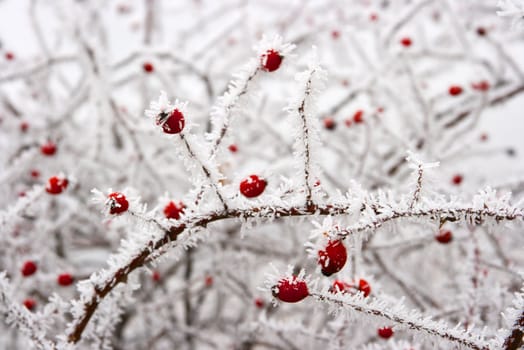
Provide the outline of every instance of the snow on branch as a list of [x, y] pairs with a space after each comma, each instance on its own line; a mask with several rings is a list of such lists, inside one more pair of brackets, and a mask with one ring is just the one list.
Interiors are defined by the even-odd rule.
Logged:
[[346, 310], [368, 315], [374, 317], [383, 319], [394, 323], [394, 328], [414, 330], [434, 337], [435, 339], [449, 342], [469, 349], [480, 350], [494, 349], [492, 342], [486, 340], [482, 335], [482, 331], [470, 329], [466, 331], [460, 328], [460, 324], [453, 328], [449, 327], [445, 322], [437, 322], [415, 310], [406, 310], [403, 304], [399, 302], [394, 305], [377, 298], [363, 298], [362, 294], [352, 295], [341, 293], [333, 293], [326, 291], [315, 291], [310, 293], [315, 299], [333, 306], [333, 312], [340, 313], [340, 308]]

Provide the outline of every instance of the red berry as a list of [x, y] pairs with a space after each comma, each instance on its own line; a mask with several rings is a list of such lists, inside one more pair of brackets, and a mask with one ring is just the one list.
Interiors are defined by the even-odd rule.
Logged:
[[161, 278], [160, 272], [156, 270], [155, 270], [152, 275], [151, 277], [154, 282], [159, 282]]
[[205, 278], [205, 285], [206, 287], [210, 287], [212, 286], [214, 281], [213, 282], [213, 277], [209, 275], [208, 274]]
[[23, 305], [29, 310], [33, 310], [36, 306], [36, 300], [35, 300], [31, 298], [28, 298], [23, 301]]
[[325, 276], [329, 276], [340, 271], [344, 266], [347, 260], [347, 251], [344, 245], [339, 239], [335, 241], [329, 241], [325, 249], [318, 252], [318, 263], [321, 267], [321, 271]]
[[296, 275], [291, 278], [281, 279], [278, 284], [272, 287], [272, 295], [282, 301], [292, 303], [298, 302], [309, 296], [308, 288], [306, 282], [302, 280], [297, 280]]
[[47, 156], [51, 156], [55, 154], [57, 149], [57, 148], [56, 144], [51, 141], [48, 141], [48, 142], [42, 145], [41, 145], [40, 149], [42, 154]]
[[6, 52], [5, 55], [6, 60], [13, 60], [15, 56], [14, 55], [12, 52]]
[[487, 33], [486, 29], [483, 27], [478, 27], [476, 31], [479, 36], [485, 36]]
[[175, 134], [179, 133], [184, 129], [185, 123], [184, 115], [178, 109], [174, 109], [165, 119], [165, 121], [161, 122], [162, 126], [164, 132], [168, 134]]
[[40, 176], [40, 172], [38, 170], [32, 169], [30, 173], [31, 177], [36, 178], [38, 178]]
[[332, 293], [336, 293], [340, 292], [342, 293], [346, 293], [350, 290], [352, 286], [349, 284], [339, 280], [335, 280], [329, 290]]
[[410, 47], [412, 45], [412, 41], [409, 37], [405, 37], [401, 39], [400, 42], [404, 47]]
[[486, 133], [482, 133], [480, 136], [480, 140], [483, 141], [487, 141], [488, 139], [488, 134]]
[[340, 37], [340, 32], [337, 30], [333, 30], [331, 33], [332, 38], [336, 40], [337, 39]]
[[63, 274], [58, 275], [57, 279], [57, 283], [61, 286], [67, 286], [71, 285], [74, 281], [74, 279], [71, 274], [67, 273], [63, 273]]
[[457, 186], [461, 184], [463, 180], [463, 176], [459, 174], [455, 175], [454, 175], [452, 179], [452, 183]]
[[33, 261], [26, 261], [23, 265], [21, 271], [22, 275], [25, 277], [27, 277], [33, 275], [37, 270], [37, 264]]
[[473, 89], [479, 91], [484, 92], [489, 90], [490, 86], [489, 82], [485, 80], [483, 80], [476, 83], [472, 83], [471, 85]]
[[267, 185], [267, 181], [264, 179], [256, 175], [251, 175], [243, 180], [240, 184], [240, 190], [241, 194], [248, 198], [253, 198], [258, 196], [262, 194], [265, 189]]
[[108, 195], [110, 208], [110, 214], [118, 215], [128, 210], [129, 206], [129, 204], [124, 194], [123, 194], [119, 192], [113, 192]]
[[269, 72], [273, 72], [279, 68], [283, 59], [283, 55], [282, 57], [279, 52], [271, 49], [266, 52], [266, 53], [262, 55], [261, 60], [262, 69]]
[[68, 180], [65, 178], [58, 176], [53, 176], [49, 178], [45, 188], [46, 192], [53, 195], [59, 194], [61, 193], [67, 188], [68, 184]]
[[362, 292], [364, 294], [364, 298], [365, 297], [369, 296], [371, 292], [371, 288], [369, 284], [366, 280], [362, 279], [360, 279], [359, 282], [358, 290]]
[[375, 13], [371, 13], [369, 17], [370, 20], [373, 21], [373, 22], [378, 20], [378, 15]]
[[387, 339], [393, 336], [394, 332], [392, 328], [390, 327], [384, 327], [377, 330], [377, 332], [378, 336], [384, 339]]
[[455, 85], [451, 86], [450, 86], [448, 91], [451, 96], [456, 96], [460, 95], [463, 91], [462, 87]]
[[255, 306], [258, 308], [263, 308], [265, 305], [265, 303], [263, 299], [261, 298], [256, 298], [255, 301]]
[[144, 62], [146, 63], [143, 63], [143, 68], [144, 72], [148, 73], [152, 73], [154, 71], [154, 67], [152, 63], [148, 62]]
[[363, 110], [357, 110], [353, 116], [353, 121], [358, 124], [361, 123], [363, 123]]
[[20, 130], [25, 133], [29, 128], [29, 123], [24, 121], [22, 122], [21, 122], [20, 126]]
[[229, 151], [233, 153], [236, 153], [238, 151], [238, 147], [234, 144], [232, 144], [228, 146]]
[[435, 237], [435, 238], [438, 242], [442, 244], [446, 244], [451, 242], [453, 237], [452, 234], [453, 233], [449, 230], [440, 230], [438, 234]]
[[324, 126], [326, 129], [330, 130], [334, 130], [336, 127], [336, 123], [333, 118], [329, 117], [328, 117], [323, 120]]
[[180, 217], [180, 215], [184, 213], [184, 209], [185, 207], [183, 203], [181, 201], [178, 205], [172, 201], [171, 201], [165, 206], [163, 211], [166, 218], [170, 219], [174, 219], [178, 220]]

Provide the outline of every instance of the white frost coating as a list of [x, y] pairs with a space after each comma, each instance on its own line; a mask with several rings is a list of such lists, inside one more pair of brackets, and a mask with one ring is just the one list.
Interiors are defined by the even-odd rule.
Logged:
[[15, 325], [26, 335], [31, 339], [36, 348], [44, 350], [54, 349], [54, 344], [46, 338], [46, 331], [43, 325], [46, 320], [36, 314], [31, 313], [17, 302], [14, 297], [14, 291], [7, 278], [5, 272], [0, 272], [0, 311], [7, 316], [6, 323]]
[[298, 170], [297, 177], [301, 182], [300, 186], [304, 189], [307, 201], [316, 201], [320, 200], [317, 192], [313, 191], [316, 181], [320, 178], [319, 157], [318, 153], [322, 145], [320, 138], [320, 121], [316, 116], [316, 100], [321, 90], [324, 88], [327, 74], [325, 70], [320, 66], [316, 47], [313, 47], [307, 61], [307, 70], [296, 74], [295, 78], [298, 83], [297, 96], [293, 97], [285, 109], [289, 114], [295, 141], [293, 145], [295, 166]]
[[507, 17], [511, 19], [511, 24], [513, 28], [520, 30], [524, 29], [524, 0], [498, 0], [497, 6], [499, 9], [496, 14], [502, 17]]

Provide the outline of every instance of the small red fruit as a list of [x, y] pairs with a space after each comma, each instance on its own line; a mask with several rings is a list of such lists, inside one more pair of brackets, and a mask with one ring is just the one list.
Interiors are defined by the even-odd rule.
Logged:
[[264, 307], [265, 305], [265, 303], [263, 299], [261, 298], [256, 298], [255, 301], [255, 306], [260, 309]]
[[451, 96], [456, 96], [460, 95], [463, 91], [462, 87], [461, 87], [457, 85], [454, 85], [450, 86], [448, 91]]
[[213, 277], [209, 275], [208, 274], [205, 278], [205, 286], [207, 287], [211, 287], [213, 285], [214, 281], [213, 282]]
[[144, 72], [148, 73], [152, 73], [154, 71], [154, 67], [152, 63], [148, 62], [144, 62], [146, 63], [143, 63], [143, 68]]
[[363, 123], [363, 110], [357, 110], [353, 116], [353, 121], [357, 124]]
[[394, 332], [392, 328], [390, 327], [384, 327], [377, 330], [377, 332], [378, 336], [384, 339], [387, 339], [393, 336]]
[[449, 230], [440, 230], [438, 234], [435, 237], [435, 238], [438, 242], [442, 244], [446, 244], [451, 242], [453, 238], [452, 232]]
[[48, 141], [48, 142], [42, 145], [41, 145], [40, 149], [42, 154], [47, 156], [51, 156], [55, 154], [57, 149], [57, 148], [56, 144], [51, 141]]
[[155, 270], [152, 275], [152, 280], [155, 282], [159, 282], [161, 278], [160, 272], [156, 270]]
[[296, 275], [291, 278], [281, 279], [278, 284], [272, 287], [272, 293], [274, 297], [284, 302], [294, 303], [300, 301], [309, 296], [308, 286], [304, 280], [297, 280]]
[[128, 210], [129, 206], [129, 204], [124, 194], [123, 194], [119, 192], [113, 192], [108, 195], [110, 210], [110, 214], [118, 215]]
[[38, 178], [40, 176], [40, 172], [38, 170], [34, 169], [30, 172], [31, 177], [36, 178]]
[[358, 290], [361, 291], [364, 295], [364, 297], [368, 297], [369, 296], [371, 292], [371, 288], [369, 284], [366, 280], [362, 279], [360, 279], [358, 285], [359, 283]]
[[6, 52], [5, 55], [6, 60], [10, 60], [9, 61], [13, 60], [15, 56], [14, 55], [12, 52]]
[[335, 241], [329, 241], [327, 245], [324, 250], [318, 251], [318, 263], [321, 267], [321, 271], [325, 276], [329, 276], [340, 271], [344, 266], [347, 260], [347, 251], [344, 245], [339, 239]]
[[409, 37], [405, 37], [400, 40], [401, 45], [403, 45], [405, 47], [410, 47], [412, 45], [412, 41]]
[[64, 273], [57, 276], [57, 283], [61, 286], [70, 286], [74, 281], [74, 279], [72, 275], [68, 273]]
[[20, 123], [20, 128], [21, 132], [26, 133], [29, 128], [29, 123], [24, 121]]
[[371, 13], [369, 17], [370, 20], [374, 22], [378, 20], [378, 15], [375, 13]]
[[165, 114], [161, 116], [159, 120], [157, 120], [157, 124], [161, 124], [164, 132], [168, 134], [175, 134], [179, 133], [184, 129], [185, 123], [184, 115], [177, 109], [175, 109], [168, 115]]
[[29, 310], [31, 311], [32, 310], [36, 307], [36, 300], [35, 300], [31, 298], [28, 298], [23, 301], [23, 305]]
[[483, 27], [478, 27], [476, 31], [479, 36], [485, 36], [487, 33], [486, 29]]
[[346, 293], [352, 288], [351, 284], [346, 283], [340, 280], [335, 280], [329, 290], [332, 293], [338, 293], [338, 292], [342, 293]]
[[340, 32], [337, 30], [333, 30], [331, 33], [332, 38], [336, 40], [337, 39], [340, 37]]
[[23, 265], [21, 271], [22, 275], [25, 277], [27, 277], [33, 275], [37, 270], [37, 264], [33, 261], [26, 261]]
[[267, 185], [267, 181], [264, 179], [256, 175], [251, 175], [243, 180], [240, 184], [240, 190], [241, 194], [248, 198], [253, 198], [258, 196], [262, 194], [265, 189]]
[[472, 83], [471, 85], [473, 89], [478, 91], [485, 92], [489, 90], [490, 86], [489, 82], [485, 80], [483, 80], [476, 83]]
[[272, 72], [278, 69], [280, 66], [283, 59], [283, 55], [282, 57], [279, 52], [271, 49], [266, 52], [266, 53], [262, 55], [261, 60], [262, 69], [268, 72]]
[[185, 207], [183, 203], [181, 201], [178, 205], [172, 201], [171, 201], [165, 206], [163, 211], [166, 218], [170, 219], [174, 219], [178, 220], [180, 217], [180, 215], [184, 213], [184, 209]]
[[56, 195], [61, 193], [66, 189], [68, 185], [68, 181], [66, 178], [58, 176], [53, 176], [49, 178], [47, 183], [45, 189], [49, 194]]
[[452, 179], [452, 183], [457, 186], [461, 184], [463, 180], [463, 176], [459, 174], [455, 175], [454, 175]]
[[229, 151], [233, 153], [236, 153], [238, 151], [238, 147], [234, 144], [232, 144], [228, 146]]
[[326, 129], [330, 130], [334, 130], [336, 127], [336, 123], [333, 118], [329, 117], [328, 117], [323, 120], [324, 126]]

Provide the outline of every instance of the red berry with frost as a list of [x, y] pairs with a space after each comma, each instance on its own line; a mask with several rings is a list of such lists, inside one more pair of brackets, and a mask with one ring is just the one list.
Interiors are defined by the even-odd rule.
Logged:
[[267, 185], [267, 181], [264, 179], [256, 175], [251, 175], [245, 179], [241, 182], [239, 187], [241, 194], [248, 198], [253, 198], [258, 196], [262, 194], [265, 189]]
[[184, 128], [185, 124], [185, 119], [183, 114], [179, 109], [174, 109], [169, 115], [163, 114], [156, 123], [161, 124], [164, 132], [168, 134], [177, 134], [181, 132]]
[[454, 175], [452, 179], [452, 183], [457, 186], [461, 184], [463, 180], [463, 176], [459, 174], [455, 175]]
[[363, 123], [363, 110], [358, 110], [354, 113], [353, 117], [353, 121], [358, 124], [361, 123]]
[[295, 275], [291, 278], [281, 279], [278, 284], [272, 287], [272, 293], [274, 297], [284, 302], [295, 303], [300, 301], [309, 296], [308, 286], [304, 280], [299, 280]]
[[22, 275], [25, 277], [27, 277], [33, 275], [37, 270], [37, 264], [33, 261], [25, 261], [23, 265], [21, 271]]
[[268, 72], [272, 72], [278, 69], [280, 66], [282, 62], [283, 58], [278, 51], [276, 51], [271, 49], [266, 52], [266, 53], [262, 55], [261, 60], [262, 69]]
[[55, 154], [57, 150], [57, 148], [56, 144], [51, 141], [49, 141], [42, 145], [41, 145], [40, 149], [42, 154], [47, 156], [51, 156]]
[[453, 85], [449, 87], [448, 91], [451, 96], [456, 96], [460, 95], [463, 91], [462, 87], [461, 87], [457, 85]]
[[126, 198], [125, 195], [119, 192], [113, 192], [108, 195], [110, 211], [110, 214], [117, 215], [122, 213], [128, 210], [129, 206], [129, 203]]
[[339, 293], [337, 292], [343, 293], [347, 293], [352, 287], [351, 285], [340, 280], [335, 280], [329, 290], [332, 293]]
[[410, 47], [412, 45], [412, 41], [409, 37], [405, 37], [400, 40], [401, 45], [403, 45], [405, 47]]
[[238, 147], [234, 144], [232, 144], [228, 146], [229, 151], [233, 153], [236, 153], [238, 151]]
[[394, 333], [393, 329], [390, 327], [383, 327], [377, 330], [377, 332], [378, 336], [384, 339], [389, 339]]
[[64, 273], [57, 276], [57, 283], [61, 286], [69, 286], [74, 283], [74, 279], [72, 275], [68, 273]]
[[178, 220], [180, 217], [180, 215], [184, 213], [184, 209], [185, 207], [183, 203], [181, 202], [177, 205], [175, 202], [171, 201], [165, 206], [163, 211], [166, 218], [170, 219], [174, 219]]
[[347, 251], [343, 243], [339, 239], [334, 241], [329, 241], [326, 247], [318, 252], [318, 263], [321, 267], [321, 271], [325, 276], [329, 276], [340, 271], [344, 266], [347, 260]]
[[336, 127], [336, 123], [333, 118], [329, 117], [328, 117], [323, 120], [324, 126], [326, 129], [330, 130], [334, 130]]
[[28, 298], [23, 301], [23, 305], [29, 310], [31, 311], [32, 310], [36, 307], [36, 300], [35, 300], [31, 298]]
[[154, 67], [152, 63], [148, 62], [144, 62], [146, 63], [143, 63], [143, 68], [144, 72], [148, 73], [152, 73], [154, 71]]
[[46, 192], [53, 195], [56, 195], [61, 193], [66, 189], [68, 185], [68, 181], [66, 178], [58, 176], [53, 176], [49, 178], [45, 188]]
[[438, 234], [435, 237], [435, 238], [438, 242], [442, 244], [446, 244], [451, 242], [453, 238], [452, 232], [449, 230], [440, 230]]
[[360, 279], [358, 285], [358, 290], [362, 292], [364, 296], [365, 297], [369, 296], [371, 292], [371, 288], [369, 284], [366, 280], [362, 279]]

